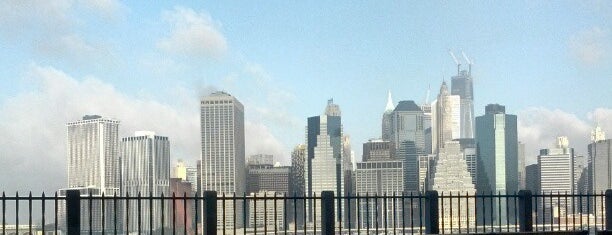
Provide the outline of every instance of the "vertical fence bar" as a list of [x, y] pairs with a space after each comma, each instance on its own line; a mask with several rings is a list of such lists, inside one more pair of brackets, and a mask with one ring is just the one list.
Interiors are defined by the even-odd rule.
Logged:
[[45, 234], [45, 210], [45, 201], [46, 199], [44, 191], [42, 194], [41, 208], [42, 210], [41, 214], [42, 216], [42, 223], [41, 221], [42, 227], [42, 234]]
[[323, 235], [334, 235], [334, 222], [335, 218], [334, 213], [334, 195], [333, 191], [323, 191], [321, 194], [321, 231]]
[[2, 195], [2, 234], [6, 234], [5, 230], [6, 224], [6, 215], [5, 217], [6, 209], [6, 199], [5, 192], [3, 192]]
[[66, 210], [67, 232], [68, 235], [76, 235], [80, 234], [80, 226], [81, 228], [80, 219], [81, 218], [80, 211], [80, 203], [81, 199], [79, 190], [66, 190]]
[[607, 189], [605, 192], [605, 219], [605, 229], [609, 231], [610, 230], [612, 230], [612, 189]]
[[114, 215], [113, 217], [114, 223], [113, 221], [114, 230], [113, 234], [116, 235], [118, 233], [117, 228], [118, 228], [117, 224], [118, 220], [117, 215], [117, 195], [115, 191], [113, 194], [113, 211]]
[[204, 201], [203, 207], [204, 211], [203, 216], [203, 231], [204, 235], [217, 235], [217, 195], [216, 191], [205, 191], [203, 195]]
[[[19, 198], [18, 192], [16, 192], [15, 197], [15, 205], [16, 221], [15, 225], [19, 225], [19, 202], [18, 198]], [[16, 234], [19, 234], [19, 226], [16, 226]]]
[[102, 221], [102, 234], [106, 234], [105, 229], [106, 227], [105, 218], [106, 220], [105, 215], [106, 214], [105, 207], [105, 201], [104, 203], [105, 194], [106, 193], [102, 192], [100, 201], [101, 205], [101, 209], [102, 213], [101, 217]]
[[439, 229], [438, 206], [438, 191], [427, 191], [425, 197], [425, 215], [426, 221], [425, 219], [426, 234], [439, 234]]
[[28, 209], [29, 213], [28, 220], [28, 230], [29, 234], [32, 234], [32, 194], [30, 190], [28, 198]]
[[58, 234], [58, 197], [57, 190], [54, 195], [54, 213], [55, 211], [54, 218], [54, 226], [55, 234]]
[[519, 224], [520, 232], [532, 232], [533, 230], [532, 207], [532, 196], [531, 191], [527, 190], [520, 190], [519, 193]]

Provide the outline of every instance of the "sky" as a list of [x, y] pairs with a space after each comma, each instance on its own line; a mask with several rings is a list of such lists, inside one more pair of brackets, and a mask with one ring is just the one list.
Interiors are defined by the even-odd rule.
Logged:
[[152, 2], [105, 0], [0, 0], [0, 149], [0, 191], [53, 191], [66, 186], [66, 122], [78, 120], [85, 114], [96, 114], [120, 120], [121, 137], [127, 137], [139, 130], [150, 130], [170, 138], [172, 162], [181, 159], [194, 165], [200, 151], [199, 99], [215, 90], [223, 90], [237, 97], [245, 106], [246, 155], [260, 153], [273, 154], [278, 162], [288, 164], [293, 146], [304, 142], [306, 117], [322, 115], [328, 99], [332, 99], [341, 107], [344, 135], [351, 135], [351, 143], [357, 159], [361, 159], [362, 142], [381, 136], [381, 117], [385, 107], [387, 91], [391, 91], [395, 103], [401, 100], [413, 100], [419, 103], [434, 99], [442, 82], [456, 73], [456, 66], [447, 51], [452, 50], [458, 55], [463, 51], [472, 61], [476, 115], [483, 115], [486, 103], [504, 104], [508, 113], [519, 115], [519, 140], [526, 144], [527, 163], [534, 163], [539, 149], [551, 147], [556, 136], [566, 135], [578, 154], [585, 155], [591, 129], [598, 124], [612, 136], [612, 2], [603, 0], [573, 1], [424, 1], [379, 1], [365, 2], [343, 1], [251, 1], [158, 1]]

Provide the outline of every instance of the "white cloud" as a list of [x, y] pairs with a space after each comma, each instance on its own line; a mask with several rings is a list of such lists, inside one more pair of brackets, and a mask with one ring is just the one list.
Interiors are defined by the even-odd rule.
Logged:
[[290, 161], [287, 159], [281, 157], [287, 156], [284, 148], [280, 141], [273, 135], [271, 133], [267, 126], [261, 123], [254, 123], [246, 120], [245, 125], [245, 138], [246, 158], [248, 159], [249, 156], [255, 154], [271, 154], [275, 157], [275, 161], [280, 161], [286, 164]]
[[[65, 122], [81, 119], [84, 114], [97, 114], [121, 120], [120, 131], [122, 137], [131, 135], [138, 130], [152, 130], [161, 135], [168, 136], [171, 142], [172, 159], [183, 159], [192, 163], [200, 157], [200, 132], [197, 91], [189, 92], [177, 87], [177, 92], [195, 94], [190, 97], [177, 97], [182, 100], [171, 104], [162, 103], [146, 98], [129, 96], [118, 90], [113, 86], [96, 78], [90, 77], [76, 79], [58, 69], [33, 65], [25, 77], [35, 83], [36, 88], [7, 99], [0, 103], [0, 132], [5, 137], [0, 139], [0, 184], [3, 190], [11, 191], [15, 190], [26, 191], [30, 190], [51, 192], [65, 186], [66, 179]], [[280, 142], [271, 134], [266, 126], [258, 122], [246, 122], [247, 153], [267, 152], [280, 155]]]
[[589, 115], [588, 122], [575, 115], [558, 109], [552, 110], [540, 107], [532, 107], [518, 112], [518, 128], [519, 140], [526, 144], [526, 148], [525, 152], [528, 163], [535, 163], [540, 149], [553, 147], [556, 136], [568, 136], [571, 147], [575, 148], [577, 154], [586, 155], [587, 146], [590, 140], [590, 132], [598, 120], [603, 130], [612, 133], [612, 109], [602, 108], [597, 109]]
[[210, 57], [217, 58], [223, 55], [227, 49], [227, 43], [225, 38], [217, 29], [217, 27], [210, 16], [204, 13], [198, 13], [191, 9], [182, 7], [176, 7], [171, 11], [165, 12], [164, 15], [165, 20], [172, 25], [172, 29], [171, 34], [167, 37], [160, 39], [157, 44], [158, 48], [171, 53], [179, 55], [199, 57]]
[[587, 30], [584, 30], [572, 37], [569, 42], [569, 48], [571, 53], [577, 61], [586, 66], [596, 66], [600, 64], [610, 56], [611, 45], [612, 39], [609, 30], [606, 30], [599, 27], [594, 27]]
[[67, 34], [52, 38], [48, 38], [48, 39], [37, 43], [36, 48], [39, 52], [52, 58], [65, 59], [71, 62], [78, 63], [86, 63], [89, 61], [96, 61], [96, 63], [100, 63], [102, 58], [108, 57], [111, 55], [111, 51], [108, 47], [101, 44], [93, 44], [87, 41], [77, 34]]
[[90, 9], [97, 13], [103, 17], [109, 19], [115, 19], [121, 15], [122, 11], [125, 11], [126, 7], [120, 1], [116, 0], [81, 0], [81, 2], [85, 7]]
[[55, 1], [41, 0], [31, 0], [27, 1], [19, 0], [5, 0], [0, 2], [0, 33], [7, 37], [12, 38], [18, 37], [30, 34], [42, 34], [64, 32], [69, 29], [72, 23], [69, 14], [70, 9], [72, 5], [72, 1], [68, 0], [59, 0]]

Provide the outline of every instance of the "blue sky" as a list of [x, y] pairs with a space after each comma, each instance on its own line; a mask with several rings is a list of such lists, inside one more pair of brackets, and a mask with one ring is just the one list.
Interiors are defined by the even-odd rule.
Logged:
[[[405, 100], [424, 102], [428, 87], [433, 101], [442, 80], [454, 75], [456, 68], [448, 53], [449, 48], [459, 54], [463, 51], [474, 61], [473, 71], [476, 114], [481, 115], [487, 103], [505, 104], [508, 112], [519, 115], [519, 135], [526, 144], [531, 162], [540, 148], [548, 147], [556, 135], [568, 135], [579, 151], [585, 152], [589, 131], [596, 122], [612, 133], [612, 3], [608, 1], [428, 1], [420, 2], [398, 1], [347, 2], [227, 1], [121, 2], [114, 0], [92, 0], [26, 1], [11, 0], [0, 3], [0, 119], [0, 130], [15, 138], [5, 138], [0, 144], [5, 163], [21, 164], [23, 168], [33, 167], [25, 163], [47, 158], [60, 169], [48, 174], [65, 174], [64, 124], [90, 112], [121, 119], [123, 136], [140, 129], [153, 130], [174, 140], [172, 156], [192, 161], [198, 158], [199, 149], [198, 98], [214, 89], [227, 90], [245, 104], [247, 123], [247, 153], [271, 153], [287, 164], [292, 147], [303, 142], [306, 117], [322, 114], [328, 98], [332, 98], [342, 109], [345, 134], [351, 135], [353, 148], [360, 160], [362, 142], [380, 136], [380, 121], [388, 89], [392, 92], [394, 101]], [[17, 142], [38, 143], [53, 150], [33, 150]]]

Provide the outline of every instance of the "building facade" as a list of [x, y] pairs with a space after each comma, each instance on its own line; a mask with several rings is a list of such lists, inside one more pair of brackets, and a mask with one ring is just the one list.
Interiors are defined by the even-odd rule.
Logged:
[[[58, 190], [59, 195], [65, 195], [67, 190], [77, 190], [84, 196], [121, 195], [121, 162], [119, 152], [120, 148], [119, 139], [119, 121], [107, 118], [97, 115], [86, 115], [80, 120], [67, 123], [67, 137], [68, 188]], [[81, 230], [97, 233], [101, 232], [103, 227], [115, 227], [114, 220], [121, 221], [123, 212], [115, 213], [111, 210], [112, 202], [108, 202], [105, 206], [106, 211], [102, 211], [102, 203], [94, 203], [91, 208], [81, 208], [81, 215], [88, 215], [91, 210], [92, 216], [92, 225], [90, 229], [87, 216], [82, 216], [81, 221]], [[58, 218], [61, 225], [65, 225], [65, 217], [64, 213], [59, 213]], [[103, 225], [102, 218], [103, 212], [108, 215]], [[117, 226], [122, 229], [120, 222]]]
[[418, 105], [413, 101], [400, 101], [393, 112], [392, 121], [392, 141], [396, 149], [396, 158], [401, 161], [403, 161], [404, 173], [404, 190], [416, 192], [419, 190], [419, 164], [418, 166], [419, 156], [425, 155], [424, 117], [424, 114], [419, 105]]
[[[477, 189], [479, 193], [499, 193], [503, 195], [509, 193], [518, 192], [519, 186], [517, 119], [516, 115], [506, 114], [504, 106], [496, 104], [488, 104], [485, 109], [485, 115], [476, 117], [476, 140], [478, 148], [478, 160]], [[485, 216], [485, 220], [487, 224], [494, 223], [505, 222], [514, 223], [514, 208], [509, 208], [505, 206], [498, 208], [496, 203], [493, 209], [493, 216]], [[506, 198], [501, 198], [499, 205], [506, 205]]]
[[[154, 196], [169, 195], [170, 191], [170, 143], [167, 137], [157, 135], [153, 132], [145, 131], [137, 131], [133, 137], [128, 137], [122, 138], [121, 145], [121, 153], [123, 165], [123, 191], [131, 196]], [[143, 200], [140, 212], [138, 207], [130, 207], [128, 213], [130, 221], [137, 221], [140, 216], [142, 222], [140, 231], [149, 232], [158, 232], [169, 224], [162, 224], [161, 218], [163, 213], [168, 213], [168, 209], [162, 211], [161, 201], [157, 200], [151, 203]], [[129, 233], [139, 231], [138, 224], [132, 222], [127, 229]], [[152, 207], [150, 210], [146, 208]]]
[[[309, 117], [306, 134], [306, 144], [305, 179], [305, 189], [307, 197], [319, 195], [324, 191], [333, 191], [335, 195], [344, 195], [343, 157], [342, 135], [341, 114], [339, 106], [334, 104], [333, 100], [329, 100], [324, 115]], [[311, 200], [307, 200], [307, 222], [314, 226], [315, 219], [314, 214], [320, 214], [320, 203], [315, 203]], [[336, 218], [337, 223], [341, 221], [343, 203], [340, 201], [335, 204]], [[317, 219], [316, 223], [321, 223]]]
[[[376, 195], [383, 196], [401, 195], [404, 191], [402, 180], [403, 178], [403, 161], [385, 160], [387, 161], [379, 161], [363, 162], [357, 163], [356, 176], [356, 191], [357, 195], [363, 196], [367, 195], [372, 196]], [[360, 200], [359, 209], [359, 220], [362, 227], [372, 227], [377, 223], [383, 228], [388, 228], [394, 225], [402, 224], [402, 212], [404, 207], [399, 203], [392, 200], [374, 199]], [[357, 203], [354, 199], [352, 203]]]
[[[243, 195], [246, 191], [245, 150], [244, 119], [244, 107], [236, 98], [227, 93], [217, 91], [203, 98], [200, 103], [201, 111], [201, 141], [202, 145], [201, 162], [201, 182], [202, 191], [216, 191], [220, 194], [232, 194]], [[226, 214], [226, 218], [225, 229], [231, 229], [242, 228], [243, 224], [242, 217], [236, 219], [235, 223], [232, 215]], [[234, 209], [232, 203], [224, 205], [220, 204], [217, 208], [224, 208], [230, 211]], [[241, 214], [244, 208], [237, 204], [235, 209], [237, 214]], [[222, 219], [219, 219], [218, 228], [223, 228]], [[223, 218], [222, 210], [219, 210], [218, 218]]]
[[471, 74], [471, 65], [469, 71], [462, 70], [455, 76], [451, 77], [451, 95], [456, 95], [460, 97], [460, 125], [461, 129], [460, 133], [460, 138], [474, 138], [475, 121], [474, 108], [473, 81]]

